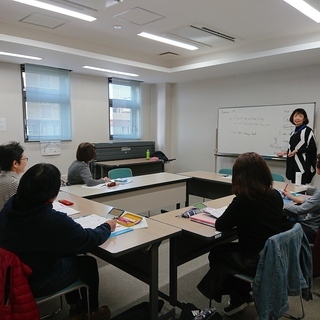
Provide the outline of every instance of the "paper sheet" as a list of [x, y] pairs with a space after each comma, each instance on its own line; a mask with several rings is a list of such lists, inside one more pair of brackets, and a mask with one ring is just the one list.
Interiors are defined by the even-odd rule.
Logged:
[[81, 211], [76, 210], [69, 206], [67, 206], [63, 204], [58, 202], [59, 201], [54, 201], [53, 204], [53, 208], [54, 210], [66, 213], [68, 216], [79, 213]]

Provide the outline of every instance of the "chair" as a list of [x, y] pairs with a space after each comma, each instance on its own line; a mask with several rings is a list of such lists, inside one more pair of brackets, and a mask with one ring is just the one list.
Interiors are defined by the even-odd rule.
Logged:
[[[307, 259], [307, 250], [311, 256], [311, 250], [309, 246], [308, 241], [299, 223], [296, 223], [292, 229], [270, 237], [266, 242], [259, 261], [256, 274], [254, 278], [241, 274], [233, 275], [244, 281], [250, 282], [252, 286], [256, 309], [259, 315], [259, 319], [269, 319], [269, 312], [274, 312], [279, 318], [283, 315], [292, 319], [303, 319], [305, 315], [302, 299], [309, 300], [311, 297], [311, 277], [312, 263], [311, 259]], [[288, 295], [298, 295], [290, 290], [291, 283], [290, 274], [297, 274], [300, 269], [300, 279], [304, 279], [305, 283], [300, 282], [298, 292], [303, 292], [300, 294], [301, 312], [301, 316], [297, 317], [287, 314], [280, 314], [278, 302], [282, 302], [282, 307], [288, 310]], [[271, 287], [274, 289], [272, 294], [268, 294], [268, 288], [270, 288], [270, 284], [284, 284], [288, 291], [284, 292], [277, 287]], [[308, 270], [304, 270], [301, 262], [304, 258]], [[289, 250], [280, 249], [285, 248]], [[290, 265], [288, 262], [290, 259]]]
[[129, 168], [115, 168], [117, 169], [113, 169], [108, 172], [108, 176], [110, 179], [114, 179], [123, 178], [132, 177], [132, 170]]
[[227, 168], [224, 168], [220, 169], [218, 173], [221, 174], [233, 175], [232, 174], [232, 169]]
[[[34, 299], [28, 283], [28, 277], [33, 273], [30, 267], [24, 264], [16, 254], [12, 252], [0, 247], [0, 320], [8, 315], [5, 313], [10, 310], [10, 316], [14, 317], [14, 315], [20, 313], [22, 309], [26, 314], [24, 318], [26, 320], [39, 318], [38, 306], [43, 303], [56, 298], [60, 296], [60, 308], [53, 312], [44, 316], [40, 317], [40, 319], [51, 317], [61, 311], [63, 307], [62, 296], [67, 293], [84, 287], [87, 291], [87, 297], [89, 297], [89, 286], [80, 280], [77, 281], [65, 288], [57, 292], [44, 297], [41, 297]], [[88, 302], [88, 316], [90, 320], [90, 312], [89, 299]], [[10, 308], [3, 308], [2, 302], [6, 305], [10, 305]]]
[[68, 175], [66, 174], [62, 175], [61, 176], [61, 186], [67, 186], [68, 184], [67, 185], [68, 181]]
[[59, 297], [60, 301], [60, 305], [59, 309], [47, 314], [40, 317], [40, 319], [44, 319], [53, 317], [56, 314], [60, 312], [63, 308], [63, 296], [66, 294], [75, 290], [79, 290], [84, 287], [87, 291], [87, 301], [88, 315], [88, 319], [90, 320], [90, 315], [89, 294], [89, 288], [87, 284], [81, 280], [77, 280], [72, 284], [61, 290], [55, 293], [42, 297], [35, 298], [35, 300], [38, 306], [44, 303]]
[[39, 319], [39, 311], [28, 283], [28, 278], [32, 273], [31, 268], [22, 262], [16, 254], [12, 252], [0, 247], [0, 319], [22, 319], [22, 314], [24, 320], [30, 320]]
[[283, 175], [275, 173], [272, 173], [272, 176], [274, 181], [285, 182], [285, 179]]

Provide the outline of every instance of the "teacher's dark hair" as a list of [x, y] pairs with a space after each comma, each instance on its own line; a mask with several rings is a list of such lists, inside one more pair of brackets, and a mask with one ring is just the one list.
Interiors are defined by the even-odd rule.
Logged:
[[93, 144], [88, 142], [84, 142], [80, 144], [79, 145], [76, 154], [76, 158], [79, 162], [80, 161], [88, 162], [96, 158], [96, 150]]
[[17, 191], [17, 199], [21, 198], [30, 202], [37, 204], [43, 204], [53, 199], [58, 195], [60, 187], [61, 181], [61, 176], [60, 172], [58, 168], [51, 164], [44, 163], [40, 163], [35, 165], [30, 168], [25, 172], [20, 180], [19, 185]]
[[240, 155], [236, 160], [233, 167], [232, 176], [232, 192], [236, 195], [242, 195], [247, 197], [251, 199], [256, 199], [256, 198], [266, 194], [269, 191], [273, 184], [273, 180], [271, 172], [265, 160], [258, 154], [254, 152], [248, 152]]
[[291, 115], [289, 119], [289, 121], [293, 124], [294, 124], [293, 119], [294, 115], [297, 113], [302, 114], [304, 116], [304, 120], [303, 122], [306, 126], [309, 122], [309, 120], [307, 114], [305, 110], [301, 108], [298, 108], [294, 110]]

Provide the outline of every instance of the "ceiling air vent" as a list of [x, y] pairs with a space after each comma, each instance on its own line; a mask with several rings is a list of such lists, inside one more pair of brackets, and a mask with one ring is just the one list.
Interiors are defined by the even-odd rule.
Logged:
[[218, 37], [220, 37], [230, 41], [235, 41], [235, 38], [222, 33], [209, 28], [208, 27], [200, 26], [191, 25], [190, 27], [195, 29], [203, 31], [209, 33]]
[[170, 52], [165, 52], [158, 55], [162, 56], [180, 56], [176, 53]]
[[175, 29], [168, 32], [169, 35], [179, 39], [181, 41], [186, 41], [197, 46], [201, 46], [216, 47], [223, 45], [230, 44], [230, 42], [234, 42], [235, 38], [218, 31], [212, 29], [208, 27], [201, 23], [197, 23], [190, 25], [186, 26]]

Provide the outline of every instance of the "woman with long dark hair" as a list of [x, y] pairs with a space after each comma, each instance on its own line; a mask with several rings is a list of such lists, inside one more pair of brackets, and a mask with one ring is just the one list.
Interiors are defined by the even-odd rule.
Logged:
[[237, 273], [246, 274], [250, 276], [254, 276], [259, 258], [259, 254], [264, 247], [266, 240], [270, 237], [280, 232], [280, 228], [282, 217], [283, 200], [279, 192], [272, 187], [273, 183], [271, 172], [264, 159], [256, 153], [252, 152], [241, 154], [234, 163], [232, 174], [232, 191], [236, 196], [231, 203], [226, 209], [222, 216], [216, 220], [215, 226], [217, 231], [226, 231], [236, 227], [239, 241], [220, 245], [213, 248], [209, 254], [210, 270], [201, 281], [198, 286], [199, 291], [210, 299], [214, 299], [218, 302], [221, 302], [222, 295], [230, 294], [230, 305], [223, 309], [226, 315], [230, 316], [242, 310], [253, 302], [250, 284], [232, 276]]

